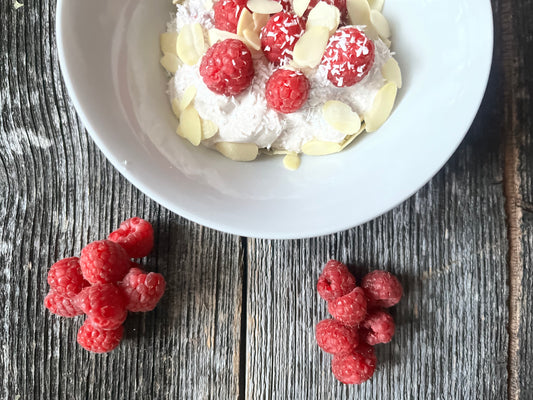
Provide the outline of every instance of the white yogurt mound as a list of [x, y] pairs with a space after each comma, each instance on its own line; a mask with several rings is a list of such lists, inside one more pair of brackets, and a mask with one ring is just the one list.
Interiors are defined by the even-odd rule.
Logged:
[[[203, 143], [211, 147], [220, 142], [254, 143], [260, 148], [300, 152], [303, 144], [313, 139], [330, 142], [340, 143], [346, 135], [332, 128], [322, 117], [322, 107], [328, 100], [338, 100], [347, 104], [361, 116], [371, 107], [374, 97], [385, 82], [380, 69], [392, 55], [387, 46], [379, 39], [374, 41], [375, 47], [375, 62], [367, 76], [360, 82], [350, 87], [335, 87], [327, 78], [327, 72], [322, 65], [306, 74], [310, 84], [309, 98], [300, 110], [287, 114], [278, 113], [267, 106], [265, 95], [265, 83], [277, 67], [270, 63], [261, 55], [254, 57], [255, 74], [250, 88], [238, 95], [229, 97], [215, 94], [206, 87], [199, 73], [200, 60], [193, 66], [183, 65], [169, 82], [168, 89], [170, 99], [181, 98], [186, 89], [193, 84], [197, 90], [194, 106], [201, 118], [213, 121], [219, 128], [218, 134]], [[178, 4], [175, 20], [168, 24], [168, 30], [172, 32], [179, 31], [185, 24], [198, 23], [202, 26], [207, 38], [207, 31], [214, 26], [213, 11], [206, 8], [201, 0], [187, 0], [182, 4]]]

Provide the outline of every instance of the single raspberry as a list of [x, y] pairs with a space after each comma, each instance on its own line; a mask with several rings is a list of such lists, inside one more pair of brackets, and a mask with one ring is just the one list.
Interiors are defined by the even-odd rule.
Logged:
[[351, 292], [356, 286], [356, 281], [352, 274], [349, 271], [346, 265], [336, 260], [330, 260], [324, 268], [322, 273], [319, 278], [317, 284], [317, 289], [320, 296], [326, 301], [332, 301]]
[[244, 45], [242, 41], [235, 39], [227, 39], [223, 41], [218, 42], [208, 49], [206, 53], [203, 57], [200, 66], [200, 73], [206, 86], [215, 93], [228, 96], [239, 94], [250, 86], [254, 75], [254, 68], [251, 54], [248, 48]]
[[319, 2], [319, 1], [323, 1], [338, 8], [341, 14], [341, 21], [346, 20], [348, 15], [347, 12], [346, 0], [311, 0], [306, 11], [302, 17], [307, 18], [310, 12]]
[[303, 19], [292, 13], [282, 11], [272, 16], [268, 21], [266, 25], [262, 28], [260, 36], [262, 50], [268, 60], [278, 65], [283, 60], [288, 60], [292, 59], [292, 53], [295, 45], [298, 40], [303, 34], [305, 30], [305, 23]]
[[63, 259], [53, 264], [48, 273], [47, 281], [51, 288], [56, 292], [72, 298], [77, 294], [85, 287], [90, 284], [83, 277], [80, 267], [78, 257], [72, 257]]
[[44, 303], [45, 307], [55, 314], [65, 317], [73, 317], [84, 314], [83, 312], [70, 297], [52, 290], [48, 294], [45, 298]]
[[360, 384], [366, 381], [372, 377], [375, 371], [377, 361], [373, 346], [360, 345], [356, 350], [350, 353], [335, 355], [331, 365], [333, 373], [337, 380], [345, 384]]
[[77, 295], [75, 300], [78, 307], [88, 316], [91, 321], [98, 329], [111, 330], [118, 328], [125, 320], [127, 316], [127, 311], [126, 306], [127, 300], [119, 287], [114, 284], [96, 284], [85, 288]]
[[121, 325], [114, 329], [110, 330], [104, 330], [100, 329], [89, 319], [87, 319], [78, 331], [77, 338], [78, 343], [84, 348], [89, 351], [97, 353], [103, 353], [111, 351], [118, 346], [123, 336], [123, 326]]
[[268, 80], [266, 84], [266, 99], [269, 107], [281, 113], [291, 113], [297, 111], [306, 101], [308, 97], [310, 86], [309, 82], [305, 75], [299, 71], [295, 71], [286, 69], [277, 69]]
[[395, 276], [388, 272], [379, 270], [377, 270], [369, 273], [363, 278], [361, 286], [363, 288], [368, 299], [369, 304], [380, 307], [388, 308], [398, 303], [403, 295], [403, 289], [401, 284]]
[[318, 323], [316, 327], [316, 340], [319, 347], [327, 353], [336, 354], [340, 354], [350, 352], [358, 346], [359, 342], [359, 337], [357, 329], [348, 327], [336, 320], [332, 319], [326, 319]]
[[139, 268], [131, 268], [129, 272], [119, 284], [127, 299], [127, 310], [135, 312], [144, 312], [153, 310], [164, 293], [166, 284], [164, 277], [160, 274], [151, 272], [147, 273]]
[[368, 73], [374, 63], [375, 48], [373, 42], [362, 33], [358, 28], [351, 26], [347, 26], [338, 29], [335, 33], [329, 40], [320, 65], [326, 67], [328, 80], [338, 87], [342, 87], [351, 86], [362, 80]]
[[367, 310], [367, 301], [363, 289], [358, 287], [351, 292], [328, 303], [328, 311], [337, 320], [348, 326], [355, 326], [364, 320]]
[[120, 281], [130, 268], [130, 259], [128, 255], [121, 245], [109, 240], [101, 240], [90, 243], [82, 249], [80, 259], [80, 266], [84, 278], [92, 284], [101, 283], [110, 283]]
[[393, 318], [387, 311], [377, 309], [379, 310], [370, 311], [365, 320], [361, 325], [361, 339], [371, 346], [381, 343], [386, 343], [390, 342], [395, 332], [395, 324]]
[[138, 217], [134, 217], [121, 222], [119, 229], [116, 230], [109, 234], [108, 239], [121, 245], [126, 251], [130, 258], [141, 258], [147, 256], [153, 248], [153, 226], [148, 222]]
[[214, 3], [213, 7], [214, 13], [214, 20], [215, 28], [229, 32], [236, 33], [238, 23], [240, 15], [243, 9], [246, 8], [247, 0], [219, 0]]

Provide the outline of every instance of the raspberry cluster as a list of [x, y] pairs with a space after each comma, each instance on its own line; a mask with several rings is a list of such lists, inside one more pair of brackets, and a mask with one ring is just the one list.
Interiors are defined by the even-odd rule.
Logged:
[[78, 343], [87, 350], [98, 353], [108, 352], [117, 347], [123, 336], [123, 324], [129, 311], [136, 312], [144, 312], [153, 310], [164, 293], [166, 282], [161, 274], [152, 272], [148, 273], [141, 269], [139, 264], [133, 262], [131, 258], [141, 258], [147, 256], [153, 247], [153, 229], [150, 223], [137, 217], [123, 221], [118, 229], [109, 234], [108, 239], [92, 242], [82, 249], [80, 257], [65, 258], [53, 264], [48, 273], [49, 292], [44, 301], [45, 307], [55, 314], [65, 317], [73, 317], [85, 314], [87, 318], [79, 330], [77, 337]]
[[[280, 113], [291, 113], [300, 109], [309, 98], [310, 84], [305, 72], [285, 67], [292, 60], [294, 47], [306, 30], [306, 22], [310, 11], [321, 0], [311, 0], [307, 11], [300, 17], [296, 15], [289, 0], [277, 0], [282, 6], [282, 11], [272, 15], [261, 29], [259, 36], [261, 48], [258, 57], [264, 56], [267, 61], [278, 67], [267, 81], [265, 95], [268, 106]], [[328, 79], [334, 86], [341, 87], [351, 86], [362, 80], [368, 73], [374, 62], [374, 44], [358, 27], [346, 25], [347, 15], [346, 0], [322, 0], [338, 8], [341, 16], [340, 26], [330, 38], [320, 64], [326, 70]], [[239, 95], [251, 85], [255, 73], [252, 53], [240, 39], [226, 39], [213, 45], [205, 54], [200, 65], [200, 74], [207, 87], [216, 94], [231, 96]], [[238, 33], [239, 20], [243, 11], [248, 9], [246, 0], [217, 0], [213, 6], [215, 28], [233, 33]]]
[[318, 323], [316, 327], [316, 342], [323, 351], [333, 354], [332, 371], [337, 380], [346, 384], [360, 384], [372, 377], [376, 368], [377, 360], [373, 345], [390, 342], [395, 332], [395, 324], [393, 318], [385, 309], [398, 303], [402, 297], [403, 289], [397, 278], [389, 272], [378, 270], [370, 272], [362, 279], [361, 286], [357, 286], [356, 280], [348, 269], [346, 265], [336, 260], [330, 260], [326, 265], [319, 278], [317, 288], [319, 295], [328, 302], [328, 310], [334, 319], [327, 319]]

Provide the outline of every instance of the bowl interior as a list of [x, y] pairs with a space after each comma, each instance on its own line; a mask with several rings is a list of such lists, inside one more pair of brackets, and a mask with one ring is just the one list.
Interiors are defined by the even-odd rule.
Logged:
[[204, 147], [196, 148], [174, 134], [178, 122], [171, 111], [166, 93], [167, 76], [159, 64], [159, 33], [165, 31], [173, 8], [169, 1], [148, 2], [140, 0], [95, 0], [83, 2], [59, 0], [57, 21], [58, 49], [65, 82], [80, 117], [98, 146], [121, 173], [142, 191], [172, 211], [201, 224], [223, 231], [246, 236], [268, 238], [293, 238], [315, 236], [346, 229], [367, 221], [385, 212], [410, 196], [437, 172], [457, 147], [473, 120], [483, 95], [491, 64], [493, 35], [491, 7], [488, 0], [413, 1], [399, 0], [386, 2], [383, 13], [388, 18], [393, 34], [393, 50], [402, 69], [404, 82], [391, 117], [378, 132], [363, 135], [345, 151], [331, 156], [313, 157], [303, 156], [301, 168], [294, 172], [285, 170], [279, 157], [263, 157], [253, 163], [235, 163]]

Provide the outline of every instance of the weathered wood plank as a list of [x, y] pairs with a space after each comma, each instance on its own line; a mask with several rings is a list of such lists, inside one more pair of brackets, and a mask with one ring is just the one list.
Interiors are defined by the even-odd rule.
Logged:
[[[79, 122], [60, 78], [54, 33], [55, 1], [32, 1], [15, 11], [11, 1], [0, 2], [0, 300], [4, 309], [0, 319], [0, 335], [3, 339], [0, 354], [0, 398], [46, 399], [193, 398], [236, 398], [239, 390], [239, 351], [242, 286], [242, 244], [240, 238], [203, 228], [171, 213], [139, 192], [114, 170], [90, 139]], [[150, 268], [164, 274], [168, 283], [168, 289], [159, 306], [152, 313], [132, 315], [127, 319], [125, 339], [118, 349], [107, 355], [91, 355], [76, 344], [76, 331], [83, 321], [62, 319], [47, 312], [41, 304], [47, 291], [46, 275], [49, 266], [60, 258], [78, 254], [85, 243], [102, 238], [122, 220], [133, 215], [139, 215], [153, 222], [156, 234], [156, 248], [145, 261]]]
[[[297, 241], [272, 241], [250, 240], [248, 252], [249, 263], [247, 301], [247, 398], [334, 399], [362, 398], [385, 399], [501, 399], [507, 396], [507, 271], [506, 267], [507, 245], [502, 178], [503, 161], [501, 141], [503, 103], [497, 96], [501, 83], [500, 64], [496, 63], [482, 108], [464, 143], [442, 171], [411, 199], [380, 218], [354, 229], [326, 237]], [[326, 305], [316, 294], [316, 281], [323, 265], [331, 257], [350, 263], [357, 275], [371, 269], [387, 269], [400, 276], [406, 292], [405, 298], [393, 312], [398, 325], [396, 336], [390, 344], [377, 347], [379, 366], [372, 380], [360, 386], [345, 386], [336, 381], [330, 371], [330, 356], [322, 353], [315, 343], [314, 327], [320, 320], [328, 317]]]

